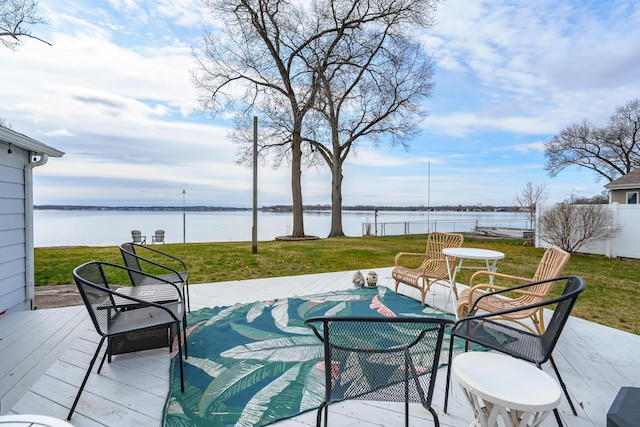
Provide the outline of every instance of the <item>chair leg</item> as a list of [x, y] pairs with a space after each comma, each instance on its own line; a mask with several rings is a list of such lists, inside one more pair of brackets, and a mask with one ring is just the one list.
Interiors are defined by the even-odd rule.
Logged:
[[111, 361], [111, 353], [112, 349], [111, 344], [111, 338], [110, 336], [107, 340], [107, 345], [105, 349], [105, 354], [104, 354], [98, 369], [97, 372], [99, 374], [107, 357], [109, 358], [109, 364]]
[[184, 330], [184, 343], [183, 341], [184, 347], [184, 356], [185, 360], [188, 359], [188, 348], [187, 341], [186, 330]]
[[190, 311], [190, 297], [189, 292], [188, 279], [185, 283], [186, 297], [188, 309], [189, 313]]
[[405, 417], [405, 427], [409, 427], [409, 400], [408, 391], [409, 387], [408, 382], [408, 370], [406, 364], [405, 365]]
[[451, 378], [451, 369], [453, 354], [454, 337], [455, 336], [451, 335], [449, 345], [449, 352], [448, 357], [447, 372], [445, 388], [445, 392], [444, 411], [445, 415], [447, 413], [448, 405], [449, 390], [450, 386]]
[[70, 420], [75, 410], [77, 404], [88, 379], [98, 356], [101, 348], [104, 342], [106, 337], [104, 335], [100, 341], [92, 359], [89, 366], [82, 383], [77, 394], [73, 404], [67, 417], [67, 420]]
[[559, 427], [563, 427], [563, 424], [559, 414], [559, 412], [557, 408], [556, 407], [553, 411], [557, 422]]
[[182, 342], [180, 329], [180, 325], [177, 325], [178, 337], [178, 354], [179, 358], [180, 374], [181, 388], [181, 392], [184, 393], [184, 375], [183, 370], [184, 370], [183, 366], [182, 351]]
[[432, 415], [434, 420], [434, 425], [435, 427], [439, 427], [440, 426], [439, 421], [439, 419], [436, 412], [435, 411], [432, 407], [429, 407], [428, 410]]
[[185, 359], [188, 359], [187, 335], [186, 328], [187, 323], [186, 322], [186, 312], [184, 312], [183, 315], [182, 328], [184, 336], [184, 347]]
[[111, 363], [112, 361], [112, 354], [111, 337], [109, 337], [109, 338], [107, 341], [107, 349], [108, 349], [106, 354], [108, 355], [108, 363]]
[[324, 415], [325, 421], [325, 427], [327, 427], [327, 415], [328, 417], [327, 410], [327, 405], [326, 401], [322, 402], [318, 409], [316, 417], [316, 427], [321, 427], [322, 423], [322, 414], [323, 410], [325, 413], [325, 417]]
[[558, 379], [562, 389], [568, 401], [574, 416], [577, 416], [577, 412], [571, 398], [569, 394], [566, 386], [552, 357], [551, 356], [549, 360], [553, 368]]

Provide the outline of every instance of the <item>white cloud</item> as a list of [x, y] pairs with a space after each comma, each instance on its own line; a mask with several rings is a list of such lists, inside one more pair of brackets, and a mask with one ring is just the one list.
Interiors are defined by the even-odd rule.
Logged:
[[540, 141], [541, 142], [526, 143], [522, 144], [518, 144], [506, 147], [503, 150], [505, 151], [510, 150], [516, 151], [517, 153], [525, 155], [533, 152], [542, 153], [544, 152], [544, 142]]
[[584, 117], [590, 118], [613, 110], [614, 105], [626, 102], [631, 94], [640, 92], [640, 82], [636, 79], [640, 72], [640, 10], [635, 3], [623, 1], [603, 3], [592, 2], [566, 3], [553, 1], [469, 2], [462, 0], [450, 0], [442, 4], [438, 12], [438, 23], [425, 42], [428, 50], [434, 54], [443, 73], [463, 73], [478, 80], [477, 93], [481, 98], [481, 110], [517, 103], [517, 112], [502, 114], [503, 120], [492, 120], [486, 116], [476, 117], [471, 113], [456, 112], [451, 117], [430, 119], [429, 124], [440, 123], [445, 131], [452, 135], [465, 135], [477, 128], [487, 126], [508, 131], [537, 134], [554, 133], [561, 127]]
[[[635, 1], [575, 2], [508, 0], [485, 2], [450, 0], [440, 3], [435, 27], [424, 32], [421, 42], [437, 61], [435, 96], [425, 105], [430, 114], [421, 124], [422, 132], [407, 151], [360, 142], [345, 164], [343, 197], [346, 205], [367, 203], [397, 205], [426, 204], [427, 168], [431, 167], [431, 204], [507, 204], [526, 181], [549, 182], [554, 198], [562, 200], [573, 188], [584, 188], [583, 194], [600, 192], [603, 186], [587, 171], [567, 171], [550, 181], [543, 168], [544, 160], [542, 142], [567, 125], [585, 118], [603, 124], [615, 107], [640, 94], [640, 6]], [[0, 50], [0, 81], [0, 115], [19, 130], [67, 153], [62, 159], [51, 159], [47, 165], [36, 170], [36, 203], [73, 203], [85, 200], [151, 204], [180, 201], [182, 188], [194, 204], [249, 205], [251, 195], [251, 170], [235, 164], [237, 147], [226, 138], [233, 115], [223, 111], [213, 123], [198, 113], [196, 90], [189, 74], [195, 65], [191, 49], [200, 42], [202, 24], [221, 24], [204, 11], [198, 0], [112, 0], [108, 3], [44, 1], [39, 3], [52, 25], [37, 28], [53, 46], [30, 41], [15, 52]], [[260, 166], [260, 203], [291, 203], [289, 170]], [[330, 203], [330, 175], [325, 166], [303, 172], [304, 203]]]

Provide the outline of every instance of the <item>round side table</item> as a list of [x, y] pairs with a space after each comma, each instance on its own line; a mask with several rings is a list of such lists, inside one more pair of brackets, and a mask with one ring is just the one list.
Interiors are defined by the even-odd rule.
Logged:
[[56, 418], [40, 415], [4, 415], [0, 417], [0, 426], [3, 427], [74, 427], [70, 423]]
[[[561, 390], [557, 383], [547, 374], [535, 366], [521, 360], [506, 355], [486, 352], [469, 352], [458, 355], [452, 362], [452, 374], [461, 386], [474, 411], [475, 417], [471, 427], [521, 426], [538, 427], [549, 413], [558, 406], [561, 398]], [[497, 423], [501, 418], [502, 424]]]

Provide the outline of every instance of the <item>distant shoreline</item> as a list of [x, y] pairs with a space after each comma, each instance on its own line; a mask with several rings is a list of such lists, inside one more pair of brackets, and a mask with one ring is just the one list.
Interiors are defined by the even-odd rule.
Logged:
[[[35, 205], [33, 209], [38, 210], [86, 211], [146, 211], [193, 212], [216, 212], [251, 211], [253, 208], [212, 206], [104, 206], [82, 205]], [[436, 212], [518, 212], [519, 208], [512, 206], [440, 206], [436, 207], [416, 206], [408, 206], [404, 207], [392, 206], [357, 205], [353, 206], [343, 206], [342, 211], [400, 211], [425, 212], [429, 211]], [[258, 208], [259, 211], [266, 212], [292, 212], [292, 206], [288, 205], [276, 205], [272, 206], [265, 206]], [[331, 211], [331, 205], [304, 205], [304, 211]]]
[[[97, 210], [34, 210], [34, 246], [39, 247], [62, 246], [102, 246], [117, 245], [130, 239], [130, 230], [141, 230], [142, 235], [152, 236], [154, 230], [164, 230], [167, 243], [193, 242], [251, 241], [252, 236], [252, 210], [242, 209], [212, 211], [194, 211], [184, 212], [174, 207], [172, 211], [152, 210], [146, 207], [133, 208], [106, 209], [98, 206]], [[519, 212], [467, 212], [381, 211], [376, 214], [372, 209], [361, 211], [342, 211], [343, 232], [348, 236], [361, 236], [367, 234], [367, 224], [371, 224], [369, 232], [375, 235], [407, 234], [426, 233], [430, 230], [447, 232], [472, 230], [476, 227], [522, 227], [525, 221]], [[276, 236], [291, 235], [293, 214], [285, 211], [263, 211], [258, 212], [258, 240], [271, 240]], [[332, 213], [328, 210], [304, 211], [304, 222], [305, 234], [320, 236], [329, 235]]]

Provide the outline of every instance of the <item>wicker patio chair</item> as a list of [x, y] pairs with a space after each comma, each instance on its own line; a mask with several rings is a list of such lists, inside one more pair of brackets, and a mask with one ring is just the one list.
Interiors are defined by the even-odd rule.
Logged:
[[[182, 341], [183, 333], [186, 340], [184, 301], [179, 288], [171, 282], [164, 281], [165, 286], [174, 289], [173, 302], [163, 304], [128, 295], [112, 289], [111, 284], [119, 282], [114, 277], [127, 277], [123, 270], [130, 270], [126, 267], [104, 262], [92, 261], [75, 268], [72, 274], [89, 314], [96, 332], [102, 336], [68, 415], [67, 420], [71, 418], [105, 340], [107, 344], [104, 355], [97, 371], [99, 375], [108, 353], [110, 361], [111, 339], [129, 334], [164, 328], [167, 332], [167, 342], [169, 346], [177, 337], [177, 348], [180, 360], [181, 389], [184, 393], [182, 351]], [[184, 351], [186, 357], [187, 353], [187, 345], [185, 340]]]
[[[397, 293], [400, 282], [420, 290], [422, 304], [424, 305], [426, 295], [432, 284], [450, 277], [455, 263], [455, 258], [446, 256], [442, 253], [442, 249], [447, 248], [461, 247], [464, 241], [463, 235], [459, 234], [436, 232], [431, 232], [428, 237], [425, 253], [414, 253], [400, 252], [395, 257], [395, 265], [392, 271], [392, 276], [395, 280], [395, 290]], [[416, 260], [422, 260], [420, 266], [416, 268], [405, 267], [400, 265], [402, 259], [412, 258]], [[453, 283], [448, 285], [453, 287]]]
[[[477, 343], [487, 348], [533, 363], [540, 369], [545, 362], [550, 361], [551, 364], [574, 415], [578, 415], [563, 380], [552, 357], [552, 353], [574, 305], [578, 297], [584, 290], [586, 286], [582, 278], [575, 276], [564, 276], [533, 283], [528, 283], [482, 295], [474, 304], [481, 304], [483, 299], [490, 298], [513, 291], [521, 291], [541, 285], [565, 283], [562, 294], [558, 297], [519, 307], [513, 307], [499, 312], [468, 316], [457, 321], [451, 331], [451, 345], [456, 336], [467, 341], [467, 350], [469, 342]], [[554, 309], [552, 317], [544, 333], [538, 334], [500, 320], [495, 320], [496, 316], [505, 318], [520, 311], [541, 310], [544, 309]], [[453, 344], [449, 350], [444, 412], [447, 411], [449, 387], [451, 374], [450, 369], [453, 356]], [[562, 426], [557, 408], [554, 412], [559, 425]], [[474, 306], [470, 312], [475, 312]]]
[[133, 230], [131, 231], [132, 241], [133, 243], [140, 244], [144, 245], [146, 242], [146, 236], [142, 235], [140, 230]]
[[325, 399], [317, 411], [316, 426], [321, 427], [324, 411], [324, 427], [328, 422], [328, 407], [332, 401], [350, 399], [405, 402], [405, 425], [409, 426], [409, 402], [418, 402], [433, 415], [435, 426], [440, 426], [437, 415], [431, 404], [446, 325], [454, 323], [446, 319], [419, 317], [398, 317], [394, 318], [372, 317], [327, 316], [306, 319], [305, 324], [309, 326], [324, 345]]
[[[126, 242], [119, 246], [125, 264], [130, 270], [130, 275], [131, 281], [134, 286], [140, 286], [155, 285], [164, 281], [168, 281], [174, 283], [180, 287], [183, 298], [186, 302], [187, 307], [187, 311], [190, 311], [190, 304], [188, 284], [188, 271], [186, 265], [181, 259], [161, 251], [145, 246]], [[159, 282], [156, 278], [163, 279]]]
[[[547, 299], [554, 285], [554, 281], [545, 280], [560, 276], [569, 260], [571, 254], [557, 247], [553, 246], [546, 250], [538, 266], [533, 278], [526, 278], [500, 273], [485, 271], [478, 271], [472, 275], [469, 288], [462, 291], [459, 296], [457, 306], [458, 318], [463, 318], [469, 313], [475, 314], [478, 309], [489, 312], [497, 312], [519, 307], [528, 306]], [[534, 332], [544, 333], [544, 309], [532, 308], [528, 310], [517, 310], [501, 316], [503, 319], [512, 321], [521, 325]], [[540, 282], [540, 284], [515, 291], [510, 295], [514, 298], [506, 297], [502, 294], [496, 294], [484, 297], [478, 303], [474, 302], [491, 290], [500, 290], [508, 287], [485, 283], [478, 283], [480, 279], [487, 276], [502, 280], [506, 279], [517, 282]], [[521, 321], [529, 318], [533, 323], [533, 328], [528, 324]], [[468, 309], [476, 303], [473, 310]]]

